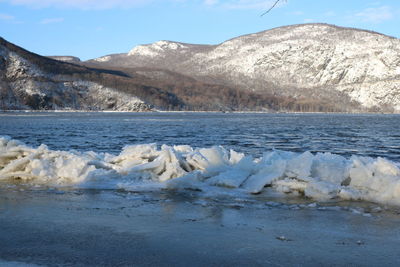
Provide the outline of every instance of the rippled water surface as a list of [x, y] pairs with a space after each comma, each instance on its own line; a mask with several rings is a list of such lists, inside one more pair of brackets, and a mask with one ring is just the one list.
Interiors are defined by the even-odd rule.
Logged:
[[119, 153], [122, 147], [129, 144], [152, 143], [173, 145], [186, 144], [196, 147], [204, 147], [219, 145], [256, 156], [261, 156], [263, 152], [278, 149], [289, 151], [302, 152], [308, 150], [314, 152], [330, 152], [347, 156], [355, 155], [378, 156], [384, 157], [400, 162], [400, 115], [387, 115], [383, 114], [375, 115], [323, 114], [235, 114], [213, 113], [0, 113], [0, 135], [8, 135], [33, 146], [37, 146], [43, 143], [48, 145], [52, 149], [89, 151]]

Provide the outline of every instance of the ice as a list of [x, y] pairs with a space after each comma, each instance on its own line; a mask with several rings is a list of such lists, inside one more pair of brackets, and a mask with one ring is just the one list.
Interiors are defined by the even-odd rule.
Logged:
[[300, 178], [300, 179], [309, 177], [310, 175], [311, 167], [313, 160], [313, 155], [309, 152], [305, 152], [288, 160], [285, 175], [288, 177]]
[[215, 176], [208, 179], [207, 182], [208, 184], [221, 186], [235, 188], [239, 187], [244, 181], [252, 172], [255, 164], [252, 157], [246, 156], [236, 163], [230, 166], [226, 170]]
[[282, 177], [283, 177], [284, 173], [286, 169], [286, 160], [277, 160], [272, 163], [268, 165], [260, 170], [255, 174], [251, 176], [246, 180], [242, 186], [246, 190], [251, 193], [257, 193], [261, 192], [266, 185], [271, 185], [275, 181]]
[[314, 154], [310, 152], [296, 153], [276, 150], [264, 153], [262, 157], [257, 158], [218, 146], [206, 148], [193, 148], [189, 146], [172, 146], [152, 144], [126, 145], [119, 155], [104, 153], [69, 151], [54, 151], [43, 145], [33, 148], [9, 137], [0, 137], [0, 183], [4, 185], [19, 184], [35, 186], [114, 189], [134, 190], [160, 190], [161, 188], [178, 190], [187, 189], [203, 191], [208, 194], [216, 192], [232, 192], [232, 194], [274, 192], [299, 195], [318, 201], [337, 200], [355, 200], [369, 201], [383, 204], [400, 205], [400, 164], [383, 158], [375, 158], [355, 156], [348, 158], [329, 153], [320, 153]]

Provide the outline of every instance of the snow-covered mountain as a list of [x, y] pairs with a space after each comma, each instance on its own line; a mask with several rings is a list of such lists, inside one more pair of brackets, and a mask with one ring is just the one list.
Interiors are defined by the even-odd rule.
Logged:
[[141, 67], [165, 69], [186, 75], [201, 81], [232, 86], [247, 91], [267, 93], [278, 96], [319, 101], [328, 99], [334, 103], [343, 103], [343, 107], [351, 103], [367, 110], [400, 112], [400, 40], [374, 32], [350, 28], [344, 28], [326, 24], [304, 24], [277, 28], [262, 32], [238, 37], [217, 45], [196, 45], [165, 41], [135, 47], [127, 54], [109, 55], [88, 62], [101, 66], [114, 67]]

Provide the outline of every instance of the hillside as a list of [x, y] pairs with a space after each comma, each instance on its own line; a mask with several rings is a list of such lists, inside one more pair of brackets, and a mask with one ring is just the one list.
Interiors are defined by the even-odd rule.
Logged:
[[58, 60], [35, 54], [8, 42], [0, 38], [0, 110], [22, 110], [26, 109], [43, 110], [91, 110], [140, 111], [163, 110], [240, 111], [301, 111], [306, 107], [321, 111], [323, 110], [336, 111], [335, 107], [327, 103], [310, 103], [306, 101], [300, 101], [290, 97], [281, 97], [263, 93], [248, 92], [240, 90], [236, 87], [200, 81], [188, 76], [164, 69], [150, 68], [114, 68], [85, 63], [87, 66], [68, 63], [72, 60], [78, 61], [72, 57], [52, 57]]
[[136, 46], [127, 54], [110, 55], [86, 62], [99, 67], [130, 68], [138, 67], [164, 69], [182, 74], [203, 82], [233, 87], [245, 92], [253, 92], [285, 98], [289, 97], [298, 102], [304, 101], [318, 105], [328, 103], [339, 110], [400, 112], [400, 40], [374, 32], [325, 24], [303, 24], [283, 27], [231, 39], [218, 45], [194, 45], [168, 41], [160, 41], [152, 44]]

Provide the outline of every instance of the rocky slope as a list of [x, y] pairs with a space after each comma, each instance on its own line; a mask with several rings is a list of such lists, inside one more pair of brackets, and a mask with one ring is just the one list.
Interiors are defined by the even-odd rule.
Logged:
[[200, 82], [190, 77], [167, 70], [142, 68], [132, 69], [109, 69], [88, 67], [65, 62], [75, 58], [67, 57], [52, 57], [58, 60], [37, 55], [12, 44], [0, 38], [0, 110], [22, 109], [55, 110], [104, 110], [127, 111], [172, 110], [260, 110], [268, 111], [281, 109], [280, 103], [285, 102], [288, 109], [299, 110], [295, 100], [289, 99], [282, 99], [265, 94], [257, 94], [249, 92], [240, 92], [235, 88], [219, 85]]
[[283, 27], [235, 38], [218, 45], [193, 45], [167, 41], [160, 41], [152, 44], [135, 47], [127, 54], [110, 55], [90, 61], [87, 63], [105, 67], [141, 67], [165, 69], [189, 76], [203, 82], [214, 83], [230, 86], [246, 91], [259, 92], [282, 97], [292, 97], [298, 100], [312, 100], [320, 103], [329, 101], [339, 109], [363, 110], [400, 112], [400, 39], [373, 32], [324, 24], [303, 24]]
[[79, 66], [60, 62], [36, 55], [5, 41], [4, 39], [0, 39], [0, 109], [7, 110], [14, 109], [18, 110], [23, 109], [94, 110], [105, 110], [138, 111], [150, 110], [151, 106], [132, 94], [109, 87], [103, 85], [88, 78], [96, 74], [100, 76], [107, 74]]

